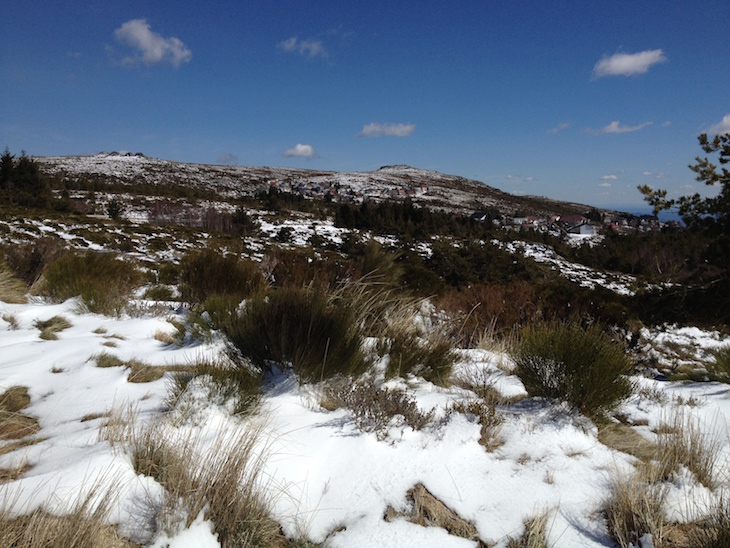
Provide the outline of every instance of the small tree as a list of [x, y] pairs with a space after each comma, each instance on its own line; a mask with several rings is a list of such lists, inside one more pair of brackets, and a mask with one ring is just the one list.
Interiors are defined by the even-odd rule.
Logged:
[[[688, 167], [697, 174], [696, 180], [704, 183], [709, 186], [720, 185], [719, 194], [713, 197], [701, 197], [699, 193], [674, 199], [667, 199], [667, 191], [663, 189], [654, 190], [646, 184], [638, 187], [648, 203], [653, 206], [655, 215], [660, 211], [677, 208], [679, 214], [687, 226], [695, 228], [705, 226], [717, 229], [721, 232], [730, 233], [730, 171], [724, 167], [719, 168], [706, 157], [696, 157], [696, 163]], [[711, 142], [706, 134], [700, 135], [698, 139], [701, 147], [706, 154], [718, 154], [719, 164], [723, 165], [730, 162], [730, 132], [723, 135], [716, 135]]]
[[110, 219], [117, 220], [120, 218], [124, 210], [124, 206], [121, 201], [116, 198], [111, 198], [108, 202], [106, 208], [107, 213]]

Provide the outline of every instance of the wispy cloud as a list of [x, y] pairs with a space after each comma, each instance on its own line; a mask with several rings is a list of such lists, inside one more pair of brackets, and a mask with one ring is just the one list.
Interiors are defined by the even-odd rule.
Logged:
[[726, 114], [720, 122], [708, 128], [707, 133], [710, 134], [715, 135], [727, 133], [730, 133], [730, 114]]
[[328, 58], [328, 53], [320, 40], [299, 40], [297, 36], [293, 36], [279, 43], [277, 47], [285, 52], [298, 54], [308, 59], [312, 59], [317, 57]]
[[145, 19], [133, 19], [122, 24], [114, 33], [116, 40], [131, 47], [137, 51], [136, 55], [123, 58], [123, 64], [135, 64], [141, 62], [147, 65], [162, 63], [170, 63], [176, 68], [182, 63], [191, 61], [192, 53], [181, 40], [175, 37], [164, 38], [160, 34], [153, 32]]
[[549, 129], [549, 133], [556, 134], [570, 127], [570, 123], [568, 122], [562, 122], [550, 130]]
[[314, 147], [308, 144], [298, 144], [293, 147], [284, 151], [281, 155], [288, 158], [290, 157], [315, 158], [315, 152]]
[[612, 186], [613, 185], [609, 182], [604, 182], [597, 185], [600, 187], [607, 188], [611, 188]]
[[361, 132], [357, 133], [355, 137], [381, 137], [385, 136], [398, 137], [403, 137], [410, 136], [415, 131], [416, 125], [399, 123], [395, 124], [389, 123], [384, 124], [378, 123], [371, 123], [364, 126]]
[[221, 164], [225, 164], [234, 165], [238, 163], [238, 159], [237, 155], [231, 153], [227, 153], [222, 155], [218, 158], [218, 163]]
[[594, 65], [593, 74], [593, 78], [599, 78], [607, 76], [629, 76], [646, 73], [653, 64], [664, 62], [668, 59], [660, 48], [655, 50], [647, 50], [633, 54], [619, 53], [613, 55], [609, 57], [605, 56]]
[[622, 125], [617, 121], [613, 121], [605, 127], [597, 130], [588, 130], [595, 134], [616, 134], [634, 132], [639, 131], [648, 126], [653, 124], [650, 122], [645, 122], [641, 124], [633, 126]]
[[600, 177], [601, 180], [606, 181], [612, 180], [616, 180], [619, 178], [615, 175], [611, 174], [612, 175], [605, 175]]

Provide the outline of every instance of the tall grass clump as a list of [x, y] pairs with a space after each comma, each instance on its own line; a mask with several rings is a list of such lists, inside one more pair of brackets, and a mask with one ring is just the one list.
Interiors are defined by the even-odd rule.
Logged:
[[42, 507], [29, 514], [17, 516], [17, 510], [11, 502], [5, 501], [0, 508], [0, 546], [14, 548], [63, 547], [86, 548], [130, 548], [137, 545], [119, 535], [115, 527], [109, 524], [109, 517], [114, 497], [113, 493], [120, 486], [114, 486], [103, 491], [101, 487], [93, 486], [86, 495], [60, 515], [47, 511]]
[[715, 471], [721, 448], [718, 440], [703, 432], [700, 423], [693, 416], [677, 407], [672, 416], [659, 428], [657, 441], [658, 467], [657, 472], [661, 478], [667, 479], [682, 466], [692, 472], [698, 482], [711, 490], [715, 488], [717, 483]]
[[378, 311], [377, 321], [371, 324], [378, 330], [371, 334], [380, 338], [376, 349], [380, 356], [387, 356], [385, 378], [419, 376], [435, 384], [446, 385], [449, 381], [456, 356], [452, 342], [440, 328], [432, 323], [432, 318], [428, 317], [427, 305], [425, 301], [409, 299], [401, 296], [396, 296], [391, 299], [388, 307]]
[[43, 274], [44, 280], [40, 288], [40, 293], [58, 301], [79, 296], [90, 312], [111, 315], [119, 314], [123, 311], [133, 291], [142, 281], [141, 273], [132, 264], [120, 259], [115, 254], [88, 251], [80, 254], [74, 253], [64, 255], [46, 267]]
[[239, 301], [264, 289], [265, 281], [258, 264], [251, 261], [242, 260], [237, 255], [225, 255], [217, 250], [205, 249], [198, 251], [193, 251], [184, 256], [180, 265], [180, 290], [183, 301], [196, 305], [200, 305], [214, 295], [226, 295]]
[[566, 402], [588, 416], [599, 417], [614, 408], [632, 394], [632, 385], [627, 376], [631, 369], [631, 362], [621, 347], [613, 342], [597, 325], [585, 329], [573, 323], [540, 323], [524, 329], [514, 355], [515, 370], [530, 395], [555, 399]]
[[342, 300], [329, 298], [323, 291], [305, 289], [283, 288], [250, 298], [241, 312], [230, 316], [224, 325], [224, 329], [235, 351], [248, 358], [257, 366], [268, 371], [274, 363], [283, 367], [291, 367], [301, 381], [314, 382], [340, 375], [356, 375], [367, 369], [367, 363], [361, 347], [362, 337], [353, 309]]
[[270, 517], [269, 503], [262, 493], [263, 460], [259, 453], [261, 441], [260, 429], [250, 428], [235, 432], [221, 431], [212, 443], [189, 435], [182, 435], [162, 423], [139, 430], [134, 430], [127, 442], [135, 472], [152, 477], [166, 489], [164, 499], [158, 507], [155, 522], [168, 535], [178, 529], [180, 516], [185, 516], [187, 529], [201, 513], [214, 524], [214, 531], [223, 548], [233, 547], [282, 546], [284, 540], [278, 524]]
[[27, 302], [26, 296], [28, 289], [26, 285], [20, 280], [0, 261], [0, 301], [10, 304], [23, 304]]
[[656, 475], [647, 475], [646, 471], [635, 473], [628, 478], [619, 477], [618, 472], [612, 483], [609, 497], [605, 502], [603, 508], [610, 534], [621, 548], [627, 548], [639, 545], [639, 539], [650, 533], [655, 546], [662, 547], [667, 531], [668, 522], [665, 509], [669, 485], [662, 483], [657, 483]]

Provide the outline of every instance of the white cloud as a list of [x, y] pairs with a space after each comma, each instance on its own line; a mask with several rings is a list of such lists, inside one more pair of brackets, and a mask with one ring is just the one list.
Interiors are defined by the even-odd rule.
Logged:
[[549, 131], [550, 133], [557, 134], [557, 133], [566, 129], [571, 126], [569, 122], [561, 122], [556, 126]]
[[293, 36], [284, 41], [280, 42], [278, 45], [279, 48], [286, 52], [298, 54], [309, 59], [320, 57], [326, 58], [328, 54], [321, 41], [315, 40], [299, 40], [297, 36]]
[[641, 173], [643, 174], [641, 175], [646, 176], [652, 176], [652, 172], [648, 171], [645, 171]]
[[600, 187], [609, 188], [613, 185], [612, 184], [608, 182], [603, 182], [605, 183], [600, 183], [598, 186]]
[[371, 123], [364, 126], [361, 132], [355, 135], [358, 137], [379, 137], [386, 136], [403, 137], [410, 136], [415, 131], [416, 125], [414, 124], [404, 124], [400, 123], [396, 124], [389, 124]]
[[603, 128], [599, 130], [592, 131], [597, 134], [606, 134], [611, 133], [616, 134], [632, 132], [638, 131], [652, 124], [652, 122], [645, 122], [641, 124], [634, 126], [630, 126], [622, 125], [617, 121], [613, 121]]
[[730, 133], [730, 114], [726, 114], [720, 122], [710, 127], [707, 131], [708, 134], [716, 135], [719, 134]]
[[168, 62], [176, 67], [185, 62], [189, 62], [192, 56], [191, 50], [187, 48], [183, 42], [176, 37], [164, 38], [159, 34], [151, 30], [150, 26], [145, 19], [134, 19], [124, 23], [121, 27], [115, 30], [114, 35], [116, 40], [137, 50], [138, 55], [131, 57], [127, 57], [122, 61], [126, 64], [134, 64], [140, 61], [148, 65]]
[[605, 181], [612, 180], [616, 180], [619, 178], [615, 175], [611, 174], [612, 175], [605, 175], [600, 177], [600, 179]]
[[284, 151], [281, 156], [288, 157], [293, 157], [312, 158], [315, 156], [315, 152], [314, 148], [310, 145], [306, 144], [298, 144], [293, 147]]
[[218, 163], [221, 164], [229, 164], [234, 165], [238, 163], [238, 158], [235, 154], [229, 153], [228, 153], [221, 155], [218, 159]]
[[608, 57], [604, 57], [594, 66], [593, 73], [593, 78], [598, 78], [606, 76], [628, 76], [646, 73], [651, 66], [657, 63], [667, 61], [666, 57], [661, 49], [648, 50], [632, 54], [618, 53]]

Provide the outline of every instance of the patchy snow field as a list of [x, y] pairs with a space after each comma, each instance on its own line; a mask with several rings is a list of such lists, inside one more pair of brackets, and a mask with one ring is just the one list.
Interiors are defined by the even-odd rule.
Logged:
[[[547, 511], [550, 546], [583, 547], [613, 546], [600, 510], [613, 478], [631, 473], [634, 458], [600, 444], [595, 424], [559, 405], [524, 397], [523, 384], [504, 366], [510, 359], [484, 350], [463, 350], [454, 375], [479, 376], [514, 403], [497, 406], [504, 419], [498, 435], [503, 443], [490, 453], [479, 443], [480, 427], [473, 415], [446, 411], [452, 404], [475, 397], [470, 391], [458, 387], [440, 388], [421, 380], [391, 381], [389, 385], [405, 387], [423, 410], [434, 409], [434, 421], [418, 432], [394, 419], [384, 435], [361, 431], [347, 410], [326, 411], [318, 404], [315, 387], [303, 387], [285, 374], [269, 381], [260, 412], [246, 421], [262, 427], [260, 450], [264, 461], [264, 488], [285, 534], [334, 547], [476, 547], [476, 541], [449, 535], [444, 528], [419, 526], [398, 515], [408, 510], [407, 492], [420, 483], [458, 515], [474, 524], [481, 540], [503, 546], [523, 532], [525, 520]], [[17, 513], [29, 512], [41, 505], [61, 513], [97, 482], [113, 484], [116, 496], [111, 519], [129, 536], [142, 544], [177, 548], [219, 546], [211, 525], [199, 516], [189, 528], [170, 535], [155, 530], [149, 517], [163, 488], [151, 478], [135, 474], [129, 453], [100, 439], [99, 431], [111, 412], [133, 408], [140, 423], [162, 422], [170, 372], [157, 381], [129, 383], [130, 370], [122, 366], [99, 368], [95, 358], [103, 353], [157, 367], [187, 365], [225, 351], [219, 341], [181, 347], [161, 341], [175, 329], [169, 321], [177, 315], [116, 319], [82, 312], [76, 299], [58, 305], [37, 301], [24, 305], [0, 304], [0, 394], [12, 386], [27, 386], [31, 402], [22, 412], [37, 419], [40, 429], [28, 439], [36, 441], [0, 454], [1, 470], [26, 470], [15, 479], [0, 486], [0, 501]], [[724, 465], [730, 453], [726, 426], [730, 413], [730, 387], [716, 383], [668, 383], [637, 377], [637, 394], [620, 409], [641, 435], [653, 442], [656, 429], [676, 406], [691, 414], [720, 445], [720, 462]], [[242, 420], [230, 416], [224, 406], [203, 405], [185, 420], [170, 426], [201, 440], [213, 439], [217, 433], [242, 427]], [[691, 509], [714, 496], [688, 473], [679, 474], [670, 485], [669, 509], [674, 519], [691, 519]], [[42, 340], [36, 322], [62, 315], [72, 325], [57, 333], [57, 340]], [[714, 344], [715, 338], [695, 337], [699, 345]], [[0, 449], [9, 450], [12, 440], [0, 441]], [[395, 517], [385, 520], [389, 508], [395, 511]]]

